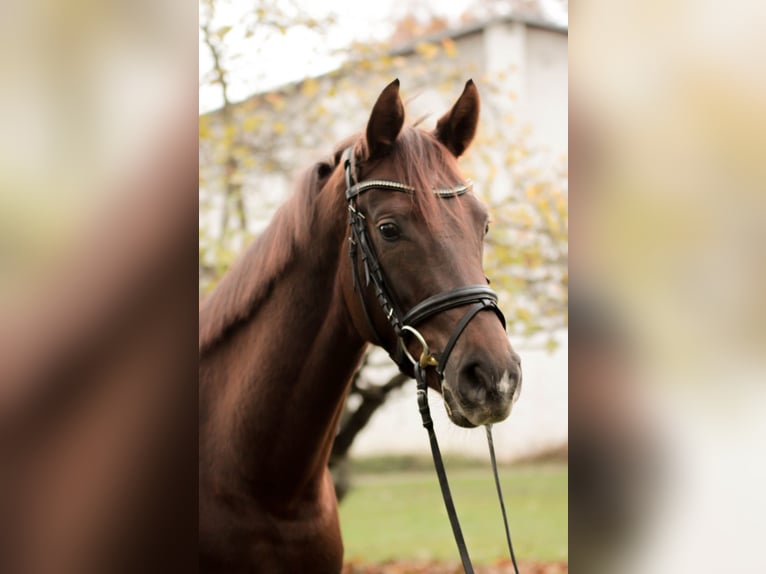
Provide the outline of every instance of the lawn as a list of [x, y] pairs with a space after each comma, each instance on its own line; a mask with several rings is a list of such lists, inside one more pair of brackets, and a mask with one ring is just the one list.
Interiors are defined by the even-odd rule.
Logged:
[[[354, 486], [340, 506], [346, 560], [361, 559], [372, 562], [403, 558], [450, 560], [457, 559], [457, 553], [435, 473], [431, 471], [418, 470], [379, 474], [355, 474]], [[521, 560], [566, 561], [568, 556], [567, 466], [563, 463], [545, 463], [501, 468], [501, 478], [516, 556]], [[456, 507], [471, 556], [475, 563], [488, 563], [508, 555], [500, 512], [491, 470], [487, 468], [448, 467], [448, 474]]]

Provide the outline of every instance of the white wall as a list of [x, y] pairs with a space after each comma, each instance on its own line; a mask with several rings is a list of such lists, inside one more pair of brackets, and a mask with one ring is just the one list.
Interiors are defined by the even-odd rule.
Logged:
[[563, 34], [536, 28], [528, 28], [527, 33], [527, 59], [525, 67], [526, 96], [524, 100], [524, 114], [529, 120], [533, 128], [533, 137], [536, 142], [550, 149], [554, 154], [559, 155], [568, 151], [568, 65], [567, 52], [568, 36]]

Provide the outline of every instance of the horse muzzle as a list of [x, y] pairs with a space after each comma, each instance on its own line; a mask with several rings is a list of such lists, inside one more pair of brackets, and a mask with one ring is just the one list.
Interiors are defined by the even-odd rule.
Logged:
[[446, 409], [451, 421], [458, 426], [469, 428], [500, 422], [507, 418], [520, 394], [522, 375], [517, 355], [513, 352], [511, 360], [499, 366], [490, 366], [486, 363], [473, 360], [465, 360], [453, 370], [447, 370], [442, 389]]

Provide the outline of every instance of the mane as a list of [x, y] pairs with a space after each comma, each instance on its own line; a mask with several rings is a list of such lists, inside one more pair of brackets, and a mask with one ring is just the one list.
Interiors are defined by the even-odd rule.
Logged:
[[[334, 150], [332, 160], [319, 162], [304, 171], [297, 181], [295, 192], [277, 211], [265, 231], [248, 247], [201, 305], [199, 313], [199, 351], [202, 355], [221, 340], [230, 329], [249, 318], [268, 296], [277, 280], [295, 259], [295, 253], [311, 244], [311, 228], [305, 224], [317, 216], [316, 201], [320, 191], [326, 186], [333, 189], [343, 185], [343, 169], [338, 169], [343, 151], [353, 145], [363, 172], [373, 168], [379, 162], [366, 160], [368, 154], [363, 137], [358, 134], [341, 141]], [[419, 128], [407, 126], [401, 131], [389, 155], [381, 161], [391, 161], [396, 180], [416, 188], [416, 192], [411, 195], [414, 207], [419, 210], [432, 229], [439, 228], [445, 224], [445, 213], [454, 214], [458, 202], [440, 200], [430, 190], [437, 188], [446, 188], [454, 186], [462, 181], [454, 156], [431, 134]], [[343, 193], [337, 193], [338, 202], [329, 202], [336, 213], [343, 213]], [[338, 217], [335, 213], [329, 214], [320, 212], [319, 217]], [[452, 217], [456, 222], [462, 218]]]
[[276, 212], [267, 228], [250, 245], [226, 273], [220, 282], [201, 304], [199, 312], [199, 353], [203, 354], [225, 335], [228, 330], [249, 317], [268, 296], [277, 278], [287, 269], [298, 250], [309, 243], [310, 229], [304, 222], [310, 221], [317, 194], [327, 179], [327, 162], [319, 162], [303, 172], [297, 181], [295, 191]]

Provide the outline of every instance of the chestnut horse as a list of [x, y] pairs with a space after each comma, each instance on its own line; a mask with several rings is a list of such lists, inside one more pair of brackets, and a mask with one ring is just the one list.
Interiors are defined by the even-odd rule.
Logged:
[[[395, 356], [399, 337], [380, 305], [374, 282], [365, 281], [366, 263], [349, 257], [349, 206], [359, 212], [386, 282], [401, 309], [408, 310], [436, 294], [487, 283], [482, 267], [482, 242], [488, 223], [487, 210], [473, 193], [433, 193], [464, 183], [456, 161], [475, 136], [480, 106], [477, 88], [470, 80], [454, 106], [439, 120], [433, 132], [405, 125], [398, 79], [384, 89], [373, 108], [364, 134], [342, 143], [329, 161], [317, 163], [304, 175], [295, 194], [277, 211], [273, 220], [200, 307], [200, 351], [199, 518], [200, 570], [204, 572], [335, 573], [341, 571], [343, 552], [335, 495], [327, 463], [350, 380], [368, 343], [377, 343]], [[443, 385], [434, 377], [428, 384], [443, 393], [450, 420], [466, 428], [506, 419], [520, 387], [520, 364], [495, 313], [477, 313], [465, 328], [445, 366]], [[463, 305], [430, 316], [417, 327], [430, 348], [443, 350], [465, 310]], [[347, 165], [353, 165], [353, 180], [369, 182], [352, 206], [347, 200]], [[411, 342], [410, 353], [416, 353], [417, 343]]]

